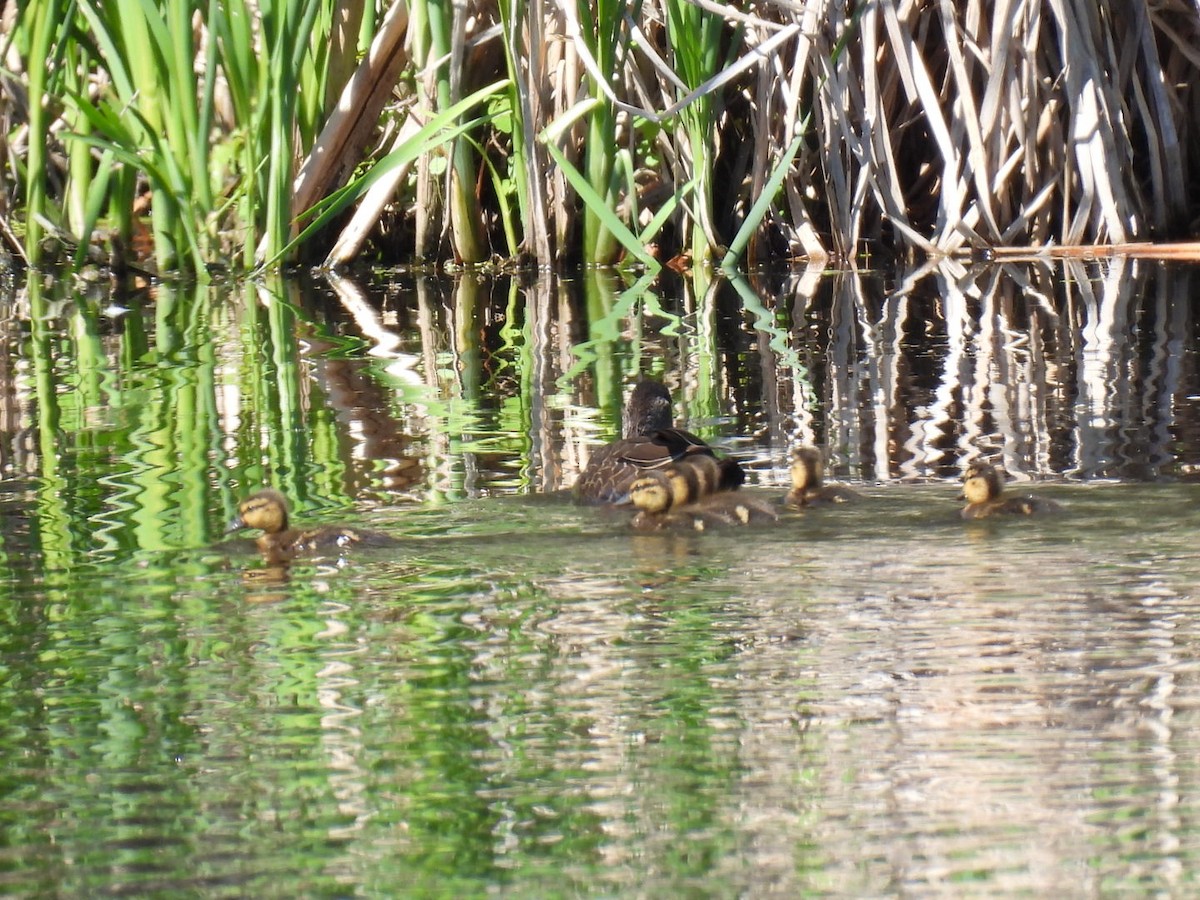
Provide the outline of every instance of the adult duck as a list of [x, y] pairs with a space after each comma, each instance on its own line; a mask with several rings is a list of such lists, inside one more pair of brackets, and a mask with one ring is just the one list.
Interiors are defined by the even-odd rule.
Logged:
[[744, 482], [746, 476], [736, 461], [729, 459], [718, 460], [712, 448], [697, 436], [673, 425], [671, 396], [665, 386], [653, 380], [641, 380], [634, 386], [624, 412], [622, 437], [594, 451], [575, 488], [576, 497], [581, 502], [591, 504], [612, 504], [628, 500], [629, 488], [636, 479], [648, 471], [665, 468], [689, 457], [701, 455], [713, 458], [719, 466], [718, 490], [734, 490]]

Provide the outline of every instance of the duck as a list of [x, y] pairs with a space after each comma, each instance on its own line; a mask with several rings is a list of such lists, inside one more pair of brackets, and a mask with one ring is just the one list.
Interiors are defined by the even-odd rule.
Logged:
[[861, 495], [849, 488], [842, 485], [825, 485], [824, 480], [824, 457], [822, 451], [815, 446], [805, 445], [795, 449], [790, 469], [792, 488], [784, 499], [787, 506], [798, 507], [820, 504], [849, 502], [861, 499]]
[[626, 502], [630, 485], [647, 471], [666, 467], [686, 458], [705, 456], [712, 458], [719, 467], [718, 490], [735, 490], [745, 482], [745, 473], [735, 460], [717, 458], [712, 448], [697, 436], [673, 425], [671, 396], [664, 384], [645, 378], [634, 386], [624, 411], [622, 437], [594, 451], [575, 487], [577, 501], [587, 504], [618, 504]]
[[1061, 505], [1053, 500], [1033, 496], [1013, 497], [1003, 497], [1003, 478], [994, 466], [981, 462], [974, 462], [967, 469], [959, 498], [967, 501], [961, 512], [962, 518], [969, 520], [981, 519], [996, 515], [1019, 515], [1023, 516], [1038, 515], [1055, 512], [1061, 509]]
[[689, 494], [684, 495], [685, 502], [676, 502], [679, 492], [678, 475], [670, 470], [650, 470], [634, 480], [629, 489], [628, 500], [637, 510], [629, 524], [635, 531], [684, 530], [702, 531], [714, 527], [726, 527], [778, 521], [778, 515], [770, 504], [741, 492], [723, 491], [703, 494], [694, 498]]
[[289, 509], [287, 499], [277, 490], [267, 488], [258, 491], [247, 498], [238, 506], [238, 513], [227, 529], [227, 534], [247, 528], [261, 529], [263, 533], [256, 540], [256, 545], [269, 565], [285, 564], [298, 557], [317, 555], [326, 551], [339, 551], [352, 546], [367, 546], [372, 547], [395, 546], [398, 542], [389, 535], [346, 526], [328, 525], [307, 529], [289, 528]]

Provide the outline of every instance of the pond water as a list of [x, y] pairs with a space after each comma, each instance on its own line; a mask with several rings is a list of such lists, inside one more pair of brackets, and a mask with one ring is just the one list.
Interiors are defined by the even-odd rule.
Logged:
[[[67, 284], [21, 284], [0, 318], [0, 591], [0, 892], [17, 896], [1027, 896], [1194, 895], [1200, 865], [1200, 782], [1200, 432], [1195, 270], [1118, 263], [853, 274], [786, 273], [704, 283], [625, 284], [609, 274], [527, 284], [432, 281], [403, 272], [318, 283], [275, 282], [126, 294]], [[641, 372], [662, 377], [675, 391], [679, 420], [745, 462], [756, 495], [780, 496], [793, 443], [819, 442], [862, 501], [793, 515], [768, 528], [635, 535], [621, 516], [572, 505], [567, 491], [591, 449], [614, 434], [623, 394]], [[245, 538], [223, 535], [239, 499], [263, 483], [284, 489], [304, 522], [348, 521], [401, 536], [401, 546], [268, 567]], [[958, 517], [958, 479], [978, 457], [1001, 463], [1020, 488], [1061, 501], [1064, 511], [1044, 518], [966, 523]]]

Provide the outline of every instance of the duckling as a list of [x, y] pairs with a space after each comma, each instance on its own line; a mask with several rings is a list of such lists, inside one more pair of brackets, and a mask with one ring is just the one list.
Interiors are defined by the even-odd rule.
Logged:
[[635, 385], [624, 412], [623, 437], [596, 450], [576, 484], [575, 495], [579, 501], [591, 504], [611, 504], [620, 502], [627, 496], [631, 483], [647, 470], [665, 467], [686, 458], [705, 456], [713, 458], [720, 468], [719, 490], [734, 490], [744, 482], [745, 474], [736, 461], [729, 459], [717, 460], [712, 448], [693, 433], [673, 427], [671, 397], [665, 386], [653, 380], [642, 380]]
[[740, 493], [725, 491], [700, 495], [698, 499], [688, 499], [682, 503], [675, 503], [679, 483], [676, 476], [660, 470], [652, 470], [634, 480], [629, 490], [628, 499], [638, 510], [631, 521], [631, 527], [639, 531], [653, 531], [666, 529], [703, 530], [712, 527], [724, 527], [777, 521], [778, 516], [770, 505], [756, 498]]
[[1030, 515], [1051, 513], [1061, 509], [1061, 505], [1052, 500], [1030, 496], [1007, 498], [1002, 497], [1003, 481], [997, 469], [987, 463], [975, 462], [967, 469], [960, 498], [968, 502], [961, 512], [962, 517], [969, 520], [985, 518], [994, 515]]
[[270, 488], [257, 491], [239, 505], [238, 516], [228, 525], [227, 534], [247, 527], [261, 529], [264, 533], [256, 539], [256, 544], [269, 565], [284, 564], [299, 556], [314, 555], [327, 550], [340, 550], [354, 545], [379, 547], [396, 545], [397, 541], [388, 535], [344, 526], [321, 526], [310, 529], [289, 528], [288, 503], [280, 492]]
[[845, 486], [824, 484], [824, 461], [822, 452], [817, 447], [806, 445], [794, 450], [791, 468], [792, 490], [786, 495], [785, 502], [788, 506], [801, 507], [813, 504], [850, 502], [862, 498], [858, 493]]
[[663, 469], [647, 470], [662, 472], [666, 477], [670, 487], [672, 506], [678, 506], [693, 502], [722, 490], [725, 478], [721, 462], [706, 454], [692, 454]]

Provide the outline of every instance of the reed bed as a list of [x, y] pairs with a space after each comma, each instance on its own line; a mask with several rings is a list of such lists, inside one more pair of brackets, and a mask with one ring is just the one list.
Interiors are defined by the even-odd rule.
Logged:
[[3, 6], [0, 237], [8, 251], [36, 264], [68, 248], [74, 257], [165, 272], [320, 262], [334, 268], [360, 259], [482, 266], [625, 264], [646, 268], [876, 256], [943, 255], [1025, 247], [1107, 245], [1196, 237], [1200, 203], [1200, 8], [1188, 0], [1097, 4], [1090, 0], [925, 2], [824, 0], [735, 3], [716, 0], [522, 0], [375, 4], [293, 0], [272, 4], [32, 0]]

